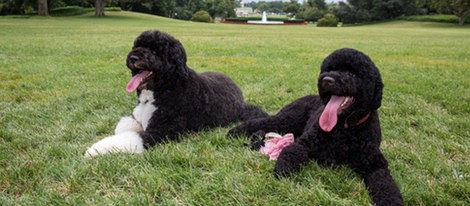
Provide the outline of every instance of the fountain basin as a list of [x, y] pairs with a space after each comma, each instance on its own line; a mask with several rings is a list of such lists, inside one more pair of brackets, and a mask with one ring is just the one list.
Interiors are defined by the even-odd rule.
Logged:
[[240, 20], [236, 21], [232, 20], [220, 20], [221, 23], [233, 24], [237, 24], [254, 25], [267, 25], [267, 26], [271, 25], [275, 26], [276, 25], [308, 25], [308, 22], [304, 21], [291, 21], [293, 20], [287, 21], [274, 21], [272, 22], [282, 22], [280, 23], [270, 24], [272, 21], [268, 21], [270, 22], [266, 23], [261, 21], [251, 21], [253, 20], [246, 21]]
[[284, 22], [282, 21], [247, 21], [247, 24], [284, 24]]

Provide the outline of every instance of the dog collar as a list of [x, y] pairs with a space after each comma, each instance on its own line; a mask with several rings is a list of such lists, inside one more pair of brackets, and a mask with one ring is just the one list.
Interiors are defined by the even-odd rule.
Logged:
[[368, 113], [362, 118], [354, 124], [351, 126], [346, 122], [348, 121], [345, 121], [344, 126], [344, 128], [348, 128], [357, 126], [365, 122], [369, 118], [371, 113], [370, 112]]

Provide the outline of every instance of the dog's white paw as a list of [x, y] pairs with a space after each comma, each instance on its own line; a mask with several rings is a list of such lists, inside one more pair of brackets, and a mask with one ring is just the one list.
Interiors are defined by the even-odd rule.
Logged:
[[108, 137], [101, 140], [92, 145], [85, 153], [85, 157], [90, 157], [99, 155], [103, 155], [109, 153], [115, 153], [119, 152], [130, 153], [143, 153], [145, 150], [142, 139], [138, 133], [132, 131], [128, 131], [120, 134]]
[[120, 134], [127, 131], [132, 131], [139, 132], [143, 131], [142, 125], [132, 117], [130, 116], [124, 116], [126, 117], [122, 117], [118, 123], [115, 129], [115, 134]]

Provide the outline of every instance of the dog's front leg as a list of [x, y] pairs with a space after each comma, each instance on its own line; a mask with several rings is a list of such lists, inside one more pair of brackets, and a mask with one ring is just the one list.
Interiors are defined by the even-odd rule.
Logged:
[[404, 205], [403, 199], [401, 194], [388, 169], [389, 168], [381, 168], [363, 175], [365, 185], [367, 186], [369, 194], [372, 198], [374, 204], [379, 206], [392, 205], [397, 206]]
[[115, 129], [115, 133], [116, 135], [124, 132], [129, 131], [142, 132], [143, 130], [142, 124], [136, 120], [133, 116], [125, 116], [121, 118], [117, 125]]
[[126, 131], [121, 133], [111, 136], [105, 138], [99, 141], [94, 144], [85, 152], [85, 156], [88, 157], [107, 154], [110, 153], [124, 152], [125, 153], [141, 153], [145, 151], [143, 140], [140, 133], [133, 131]]
[[276, 178], [280, 178], [282, 176], [287, 176], [291, 174], [293, 172], [299, 170], [302, 165], [306, 164], [309, 160], [308, 153], [305, 147], [298, 143], [296, 142], [284, 148], [283, 149], [278, 158], [276, 162], [274, 170], [274, 174]]

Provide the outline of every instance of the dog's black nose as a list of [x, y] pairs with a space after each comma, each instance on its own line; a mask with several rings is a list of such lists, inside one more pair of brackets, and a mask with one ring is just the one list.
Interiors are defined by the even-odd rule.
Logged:
[[133, 64], [138, 61], [139, 61], [139, 57], [134, 55], [131, 55], [129, 58], [130, 63]]
[[329, 76], [325, 76], [324, 78], [323, 76], [322, 83], [323, 85], [328, 86], [333, 86], [335, 82], [335, 79]]

